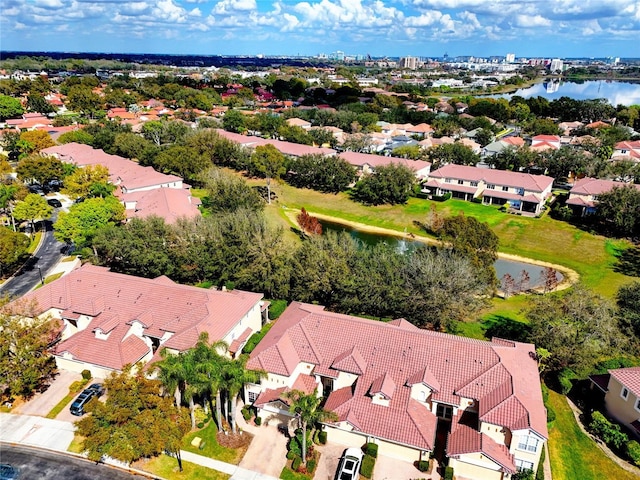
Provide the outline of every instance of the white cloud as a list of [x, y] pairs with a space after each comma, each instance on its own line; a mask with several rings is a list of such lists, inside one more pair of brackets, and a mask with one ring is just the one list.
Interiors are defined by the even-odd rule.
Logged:
[[215, 5], [212, 11], [212, 13], [224, 15], [231, 14], [235, 12], [243, 12], [255, 10], [257, 9], [257, 5], [255, 0], [222, 0]]
[[36, 0], [34, 3], [35, 6], [44, 8], [53, 9], [60, 8], [64, 6], [64, 5], [61, 0]]
[[547, 27], [551, 25], [551, 21], [549, 19], [545, 18], [540, 15], [531, 16], [527, 15], [515, 15], [516, 25], [522, 27], [526, 28], [543, 27]]

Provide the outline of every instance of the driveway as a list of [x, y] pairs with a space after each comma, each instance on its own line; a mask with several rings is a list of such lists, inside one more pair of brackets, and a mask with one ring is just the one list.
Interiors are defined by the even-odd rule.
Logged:
[[[60, 370], [45, 392], [37, 394], [29, 401], [13, 409], [12, 413], [27, 415], [32, 415], [45, 417], [51, 410], [56, 405], [69, 393], [69, 387], [74, 381], [83, 379], [80, 374], [64, 370]], [[69, 418], [62, 418], [60, 414], [58, 417], [59, 420], [73, 421], [78, 419], [69, 414]], [[67, 407], [63, 412], [68, 409]]]
[[403, 461], [393, 458], [379, 455], [376, 461], [373, 478], [375, 480], [408, 480], [428, 478], [431, 479], [436, 480], [440, 479], [440, 475], [436, 471], [436, 467], [429, 475], [425, 472], [421, 472], [410, 462]]
[[316, 471], [314, 475], [314, 480], [334, 480], [339, 461], [344, 451], [348, 447], [344, 445], [332, 443], [328, 443], [320, 446], [316, 446], [317, 450], [320, 451], [321, 455]]
[[282, 470], [286, 463], [286, 449], [287, 439], [283, 434], [279, 432], [276, 425], [265, 425], [258, 427], [245, 425], [243, 428], [252, 433], [254, 437], [248, 449], [239, 465], [240, 468], [262, 473], [272, 477], [279, 478]]

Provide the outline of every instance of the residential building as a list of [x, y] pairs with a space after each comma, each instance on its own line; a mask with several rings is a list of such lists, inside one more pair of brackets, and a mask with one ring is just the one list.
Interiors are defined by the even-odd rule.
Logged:
[[536, 151], [556, 150], [560, 148], [561, 144], [561, 138], [557, 135], [537, 135], [532, 138], [531, 150]]
[[[195, 345], [201, 333], [207, 332], [211, 341], [223, 340], [230, 345], [240, 338], [246, 339], [261, 327], [267, 306], [262, 300], [263, 295], [239, 290], [220, 291], [176, 284], [166, 276], [150, 279], [110, 272], [107, 268], [87, 264], [9, 304], [7, 309], [31, 318], [48, 316], [62, 323], [61, 340], [52, 349], [58, 368], [78, 372], [87, 369], [96, 377], [105, 378], [111, 371], [119, 371], [127, 364], [146, 363], [159, 356], [159, 350], [165, 347], [174, 353], [187, 350]], [[244, 345], [236, 345], [234, 352], [239, 352]]]
[[289, 422], [293, 419], [285, 393], [294, 389], [325, 398], [324, 408], [337, 414], [338, 420], [323, 425], [331, 442], [352, 446], [372, 442], [378, 444], [379, 454], [407, 461], [425, 460], [433, 451], [443, 451], [457, 478], [506, 479], [522, 468], [536, 470], [547, 437], [546, 411], [543, 404], [534, 345], [497, 339], [482, 341], [419, 329], [401, 318], [388, 323], [328, 312], [321, 306], [294, 302], [286, 310], [251, 354], [247, 368], [266, 370], [267, 376], [258, 384], [247, 385], [246, 399], [258, 409], [258, 415], [265, 421]]
[[400, 58], [399, 65], [400, 68], [403, 69], [416, 70], [418, 67], [418, 58], [409, 56], [408, 57], [404, 57]]
[[[573, 210], [575, 215], [584, 216], [596, 213], [598, 196], [606, 192], [610, 191], [615, 187], [622, 187], [628, 185], [627, 183], [586, 177], [575, 182], [569, 193], [569, 197], [565, 203]], [[631, 184], [633, 185], [640, 190], [640, 185]]]
[[450, 164], [430, 173], [428, 182], [423, 185], [432, 194], [440, 196], [450, 193], [453, 197], [470, 201], [474, 198], [482, 198], [482, 203], [486, 205], [496, 204], [501, 205], [508, 203], [510, 209], [517, 212], [524, 212], [537, 215], [541, 213], [546, 199], [550, 196], [554, 178], [547, 176], [467, 166]]
[[250, 148], [254, 148], [262, 145], [271, 144], [284, 155], [295, 157], [306, 155], [318, 154], [326, 156], [332, 155], [337, 152], [331, 148], [317, 147], [278, 140], [270, 139], [264, 139], [260, 137], [243, 135], [226, 131], [222, 129], [216, 129], [219, 135], [230, 140], [240, 144], [242, 146]]
[[417, 178], [422, 179], [426, 178], [429, 174], [432, 163], [422, 160], [413, 160], [395, 157], [346, 151], [337, 155], [356, 168], [359, 176], [366, 174], [374, 173], [377, 167], [391, 165], [403, 165], [414, 171]]
[[631, 367], [609, 370], [607, 374], [589, 376], [593, 387], [597, 388], [604, 393], [604, 401], [606, 410], [609, 415], [629, 429], [640, 440], [640, 367]]
[[520, 137], [516, 136], [512, 136], [508, 137], [504, 137], [501, 139], [488, 144], [482, 148], [481, 152], [483, 157], [492, 156], [500, 153], [505, 150], [509, 148], [519, 148], [524, 146], [524, 139]]
[[611, 158], [613, 160], [629, 160], [640, 161], [640, 139], [635, 141], [625, 141], [617, 143], [614, 148], [614, 151]]

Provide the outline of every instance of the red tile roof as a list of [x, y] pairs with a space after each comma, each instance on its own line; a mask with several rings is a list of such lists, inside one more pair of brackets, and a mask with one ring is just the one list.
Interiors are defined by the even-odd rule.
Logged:
[[185, 189], [169, 188], [158, 188], [154, 189], [136, 192], [132, 194], [121, 194], [121, 200], [128, 202], [135, 197], [135, 210], [128, 212], [128, 216], [141, 218], [148, 217], [153, 215], [161, 217], [169, 224], [173, 224], [180, 218], [192, 218], [200, 216], [200, 212], [197, 206], [201, 203], [199, 199], [192, 197], [191, 193]]
[[614, 378], [624, 386], [630, 391], [638, 398], [640, 398], [640, 367], [630, 367], [628, 368], [624, 368], [609, 370], [609, 372], [613, 378]]
[[468, 181], [483, 181], [488, 184], [502, 185], [513, 187], [520, 187], [530, 191], [538, 192], [542, 192], [552, 185], [554, 178], [542, 175], [533, 175], [524, 173], [482, 168], [452, 164], [448, 164], [430, 173], [428, 178], [445, 178], [460, 179]]
[[405, 166], [417, 172], [426, 168], [430, 168], [431, 163], [423, 160], [412, 160], [396, 157], [390, 157], [379, 155], [360, 153], [358, 152], [346, 151], [340, 153], [338, 156], [346, 161], [350, 164], [356, 167], [363, 167], [364, 165], [368, 165], [373, 168], [392, 164]]
[[[56, 349], [58, 355], [66, 351], [72, 354], [76, 360], [120, 370], [124, 364], [137, 361], [150, 351], [150, 347], [136, 335], [128, 335], [132, 322], [138, 321], [145, 326], [143, 335], [160, 338], [166, 333], [174, 333], [163, 345], [180, 351], [192, 348], [201, 332], [207, 332], [212, 340], [222, 339], [262, 298], [262, 294], [240, 291], [217, 291], [176, 284], [164, 277], [149, 279], [110, 272], [106, 268], [85, 264], [84, 266], [39, 289], [25, 295], [24, 302], [34, 302], [37, 306], [33, 314], [38, 315], [53, 308], [62, 310], [64, 318], [78, 318], [79, 312], [92, 316], [89, 326], [59, 344]], [[96, 338], [96, 330], [108, 335], [107, 339]]]
[[[509, 427], [530, 428], [547, 439], [546, 414], [542, 400], [534, 345], [498, 340], [487, 342], [407, 327], [401, 322], [385, 323], [323, 311], [321, 306], [293, 302], [287, 309], [252, 353], [247, 367], [290, 376], [302, 358], [316, 365], [314, 374], [339, 370], [357, 374], [358, 378], [354, 386], [331, 392], [325, 408], [335, 411], [342, 419], [357, 423], [361, 431], [397, 442], [425, 449], [432, 449], [435, 435], [436, 417], [424, 406], [410, 398], [412, 384], [423, 382], [433, 389], [432, 400], [459, 406], [462, 397], [477, 399], [483, 415], [493, 423]], [[371, 404], [372, 389], [390, 396], [389, 406]], [[416, 424], [427, 425], [427, 430], [420, 430]]]
[[492, 438], [473, 429], [465, 425], [458, 424], [448, 438], [447, 455], [458, 459], [461, 455], [473, 453], [481, 453], [500, 466], [506, 472], [511, 473], [515, 473], [516, 469], [513, 456], [505, 445], [498, 444]]
[[586, 177], [575, 182], [570, 191], [570, 194], [581, 195], [598, 195], [610, 191], [615, 187], [623, 187], [629, 185], [631, 185], [640, 190], [640, 185], [601, 179], [597, 179]]

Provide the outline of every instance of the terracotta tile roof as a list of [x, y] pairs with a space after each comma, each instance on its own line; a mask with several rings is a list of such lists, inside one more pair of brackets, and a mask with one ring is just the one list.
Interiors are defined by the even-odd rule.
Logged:
[[153, 215], [158, 216], [164, 219], [165, 223], [172, 224], [176, 222], [179, 218], [192, 218], [200, 216], [200, 212], [198, 207], [200, 200], [192, 196], [189, 190], [174, 188], [156, 188], [156, 189], [134, 192], [131, 194], [122, 193], [121, 198], [124, 202], [135, 201], [135, 208], [127, 216], [142, 218], [148, 217]]
[[345, 151], [337, 155], [346, 161], [350, 164], [356, 167], [360, 167], [367, 165], [375, 169], [376, 167], [389, 165], [392, 164], [405, 166], [417, 172], [430, 167], [432, 163], [422, 160], [412, 160], [396, 157], [390, 157], [379, 155], [361, 153], [357, 152]]
[[522, 137], [512, 136], [510, 137], [505, 137], [500, 140], [502, 142], [508, 145], [519, 147], [524, 145], [524, 140]]
[[382, 394], [386, 399], [391, 399], [396, 389], [396, 385], [392, 378], [388, 373], [384, 373], [373, 382], [369, 391], [371, 395]]
[[630, 367], [628, 368], [624, 368], [609, 370], [609, 372], [613, 378], [614, 378], [624, 386], [630, 391], [638, 398], [640, 398], [640, 367]]
[[447, 453], [449, 457], [459, 458], [462, 455], [473, 453], [481, 453], [501, 467], [503, 471], [510, 473], [516, 473], [516, 468], [514, 462], [514, 458], [506, 446], [499, 444], [487, 435], [482, 434], [467, 426], [458, 424], [448, 438]]
[[234, 339], [229, 346], [229, 353], [235, 354], [240, 348], [243, 343], [251, 336], [253, 332], [250, 328], [246, 328], [241, 334], [238, 338]]
[[[78, 318], [80, 313], [93, 317], [87, 328], [75, 334], [57, 346], [57, 353], [70, 352], [76, 360], [119, 369], [125, 364], [137, 361], [151, 350], [141, 338], [129, 334], [132, 322], [138, 321], [145, 326], [143, 335], [160, 338], [168, 332], [175, 334], [162, 345], [181, 350], [186, 350], [194, 345], [200, 333], [206, 331], [212, 340], [222, 339], [262, 298], [261, 294], [235, 290], [227, 292], [203, 289], [174, 283], [165, 277], [149, 279], [110, 272], [105, 268], [86, 264], [81, 268], [77, 269], [55, 281], [25, 295], [22, 300], [36, 305], [33, 314], [38, 315], [53, 308], [61, 310], [65, 318]], [[107, 339], [98, 338], [97, 331], [108, 335]]]
[[[358, 378], [353, 386], [331, 392], [325, 407], [336, 412], [340, 418], [359, 425], [358, 429], [372, 435], [424, 449], [430, 449], [435, 435], [436, 418], [425, 406], [410, 398], [412, 384], [423, 382], [433, 389], [432, 400], [458, 406], [463, 396], [460, 390], [470, 397], [478, 399], [482, 413], [499, 425], [516, 425], [532, 429], [546, 439], [546, 412], [543, 406], [534, 345], [499, 340], [488, 342], [407, 327], [401, 321], [385, 323], [324, 311], [321, 306], [292, 302], [251, 354], [247, 367], [290, 376], [303, 355], [310, 361], [315, 356], [321, 364], [316, 364], [313, 374], [322, 374], [338, 368], [357, 374]], [[387, 394], [391, 391], [391, 385], [395, 385], [388, 406], [372, 404], [371, 389]], [[303, 347], [304, 337], [311, 340], [313, 348]], [[418, 429], [417, 423], [430, 426], [427, 430]], [[520, 415], [523, 408], [527, 416]]]
[[492, 169], [484, 169], [471, 166], [448, 164], [430, 173], [428, 178], [445, 178], [460, 179], [468, 181], [483, 181], [488, 184], [524, 188], [529, 191], [542, 192], [552, 185], [554, 179], [548, 176], [538, 175]]
[[597, 179], [586, 177], [576, 181], [570, 191], [570, 194], [581, 195], [598, 195], [610, 191], [615, 187], [623, 187], [627, 185], [631, 185], [640, 190], [640, 185], [601, 179]]

